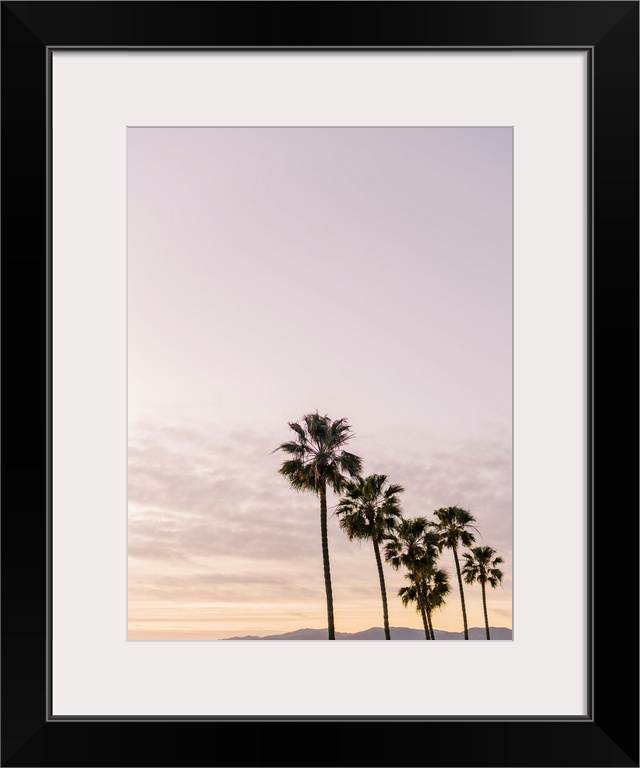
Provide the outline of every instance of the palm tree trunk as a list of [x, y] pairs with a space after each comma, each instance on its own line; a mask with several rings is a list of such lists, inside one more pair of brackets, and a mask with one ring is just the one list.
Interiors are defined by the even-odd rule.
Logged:
[[457, 574], [461, 599], [464, 629], [464, 639], [469, 640], [465, 602], [463, 590], [463, 586], [458, 556], [456, 547], [454, 545], [453, 551]]
[[326, 483], [323, 481], [320, 487], [321, 527], [322, 552], [323, 556], [324, 573], [328, 621], [328, 640], [335, 640], [335, 632], [333, 608], [333, 602], [331, 582], [328, 543], [327, 514]]
[[483, 582], [481, 583], [482, 591], [482, 595], [484, 615], [485, 620], [486, 634], [486, 639], [490, 641], [490, 634], [488, 618], [486, 602], [486, 598], [485, 583]]
[[435, 636], [433, 627], [432, 618], [432, 614], [431, 610], [427, 605], [426, 615], [427, 613], [427, 620], [431, 638], [433, 640], [435, 640]]
[[386, 591], [382, 561], [377, 540], [374, 537], [373, 542], [377, 565], [381, 591], [383, 608], [383, 614], [385, 637], [386, 640], [390, 640], [390, 634], [388, 610]]
[[416, 595], [417, 597], [425, 633], [425, 639], [430, 641], [431, 637], [430, 636], [425, 606], [424, 597], [422, 593], [422, 589], [418, 580], [416, 580]]

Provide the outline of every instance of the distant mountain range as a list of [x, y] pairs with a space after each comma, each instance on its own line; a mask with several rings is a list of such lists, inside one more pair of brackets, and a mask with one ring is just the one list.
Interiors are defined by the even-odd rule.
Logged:
[[[327, 640], [327, 629], [314, 629], [306, 628], [291, 632], [260, 637], [252, 635], [237, 637], [225, 638], [225, 640]], [[373, 627], [366, 630], [354, 633], [335, 632], [336, 640], [384, 640], [384, 629], [380, 627]], [[391, 640], [425, 640], [424, 630], [404, 627], [390, 627]], [[504, 627], [490, 627], [491, 640], [512, 640], [512, 629]], [[439, 630], [434, 630], [436, 640], [464, 640], [464, 632], [450, 632]], [[469, 629], [469, 640], [486, 640], [485, 627], [474, 627]]]

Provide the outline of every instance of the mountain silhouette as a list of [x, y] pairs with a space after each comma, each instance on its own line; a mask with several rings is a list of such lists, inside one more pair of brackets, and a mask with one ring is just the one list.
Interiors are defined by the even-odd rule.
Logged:
[[[223, 638], [227, 640], [239, 640], [243, 641], [256, 640], [327, 640], [327, 628], [321, 629], [305, 628], [286, 633], [270, 635], [262, 637], [252, 635]], [[384, 629], [380, 627], [372, 627], [368, 629], [355, 633], [335, 632], [335, 640], [384, 640]], [[425, 640], [424, 630], [405, 627], [390, 627], [391, 640]], [[490, 627], [491, 640], [512, 640], [512, 629], [504, 627]], [[464, 632], [451, 632], [435, 629], [434, 633], [437, 640], [464, 640]], [[470, 640], [486, 640], [485, 627], [473, 627], [468, 630]]]

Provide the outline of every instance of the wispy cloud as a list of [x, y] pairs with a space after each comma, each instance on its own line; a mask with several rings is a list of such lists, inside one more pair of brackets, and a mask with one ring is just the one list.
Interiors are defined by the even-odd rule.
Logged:
[[[158, 429], [139, 428], [130, 437], [129, 462], [129, 576], [130, 622], [134, 622], [167, 606], [190, 606], [183, 618], [167, 620], [167, 629], [206, 613], [215, 629], [215, 618], [206, 612], [225, 603], [241, 613], [260, 615], [263, 625], [274, 605], [297, 626], [313, 615], [322, 615], [324, 600], [319, 523], [319, 501], [311, 494], [293, 492], [277, 471], [283, 457], [272, 453], [274, 440], [244, 429], [213, 436], [202, 429], [180, 427]], [[436, 507], [457, 504], [469, 508], [476, 516], [483, 539], [505, 557], [505, 587], [495, 607], [505, 619], [511, 606], [497, 607], [510, 599], [511, 528], [511, 461], [508, 441], [495, 438], [485, 441], [462, 442], [404, 458], [383, 455], [378, 446], [360, 445], [364, 457], [370, 455], [364, 471], [384, 473], [405, 487], [403, 503], [405, 516], [430, 515]], [[371, 543], [350, 542], [339, 530], [330, 504], [330, 553], [337, 615], [357, 617], [368, 611], [377, 617], [380, 599]], [[453, 561], [446, 551], [441, 562], [449, 571], [454, 589], [449, 602], [454, 626], [457, 622]], [[385, 567], [392, 599], [404, 578]], [[413, 612], [393, 606], [399, 622], [418, 623]]]

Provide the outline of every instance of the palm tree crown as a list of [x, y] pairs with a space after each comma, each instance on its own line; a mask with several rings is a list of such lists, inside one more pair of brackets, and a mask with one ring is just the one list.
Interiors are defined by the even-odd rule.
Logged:
[[344, 446], [353, 436], [352, 429], [345, 418], [333, 421], [327, 415], [321, 416], [316, 412], [305, 415], [300, 422], [288, 422], [289, 426], [296, 435], [294, 440], [283, 443], [274, 450], [283, 450], [290, 458], [284, 461], [279, 470], [289, 481], [292, 488], [298, 491], [311, 491], [320, 497], [321, 536], [328, 622], [328, 638], [335, 641], [335, 630], [328, 544], [326, 486], [331, 487], [336, 493], [341, 491], [348, 477], [353, 478], [359, 476], [362, 468], [362, 460], [357, 456], [344, 450]]
[[466, 509], [456, 506], [437, 509], [434, 513], [438, 521], [434, 526], [435, 531], [439, 534], [443, 546], [452, 549], [455, 563], [461, 600], [465, 640], [469, 640], [465, 601], [458, 554], [458, 550], [460, 546], [470, 547], [475, 540], [473, 530], [477, 532], [477, 528], [471, 524], [475, 522], [474, 516]]
[[463, 567], [463, 572], [466, 584], [472, 584], [476, 582], [483, 584], [489, 584], [492, 588], [496, 588], [502, 581], [503, 577], [503, 572], [496, 567], [505, 561], [499, 556], [493, 557], [496, 553], [490, 546], [479, 546], [471, 549], [470, 553], [464, 553], [465, 563]]
[[350, 540], [357, 539], [368, 539], [372, 541], [376, 558], [382, 599], [385, 639], [390, 640], [390, 633], [385, 581], [380, 552], [380, 544], [395, 528], [401, 518], [400, 502], [398, 496], [404, 490], [401, 485], [386, 484], [388, 478], [384, 475], [373, 474], [367, 477], [359, 477], [354, 481], [346, 481], [345, 492], [336, 509], [341, 529], [346, 532]]
[[479, 546], [471, 549], [470, 553], [464, 553], [465, 563], [462, 570], [466, 584], [472, 584], [477, 582], [481, 584], [485, 623], [486, 637], [490, 640], [490, 634], [486, 602], [486, 585], [488, 584], [494, 589], [502, 582], [503, 573], [497, 566], [504, 562], [502, 558], [496, 555], [495, 550], [488, 546]]
[[448, 548], [458, 548], [461, 546], [469, 547], [475, 540], [474, 531], [478, 532], [477, 528], [470, 524], [475, 522], [475, 518], [468, 510], [455, 506], [437, 509], [434, 513], [438, 521], [434, 526], [441, 538], [443, 545]]
[[388, 477], [384, 475], [374, 474], [367, 477], [358, 477], [355, 481], [346, 481], [343, 495], [336, 509], [336, 513], [340, 518], [340, 526], [350, 539], [371, 539], [380, 543], [387, 534], [396, 527], [401, 518], [401, 511], [398, 495], [404, 491], [402, 486], [394, 484], [385, 485]]
[[293, 457], [283, 462], [279, 472], [289, 479], [290, 484], [297, 491], [311, 491], [319, 495], [327, 485], [337, 492], [341, 491], [346, 480], [346, 476], [355, 477], [361, 473], [362, 461], [358, 456], [343, 450], [343, 446], [354, 436], [346, 418], [333, 421], [327, 416], [321, 416], [316, 412], [304, 416], [300, 423], [288, 422], [289, 427], [296, 433], [296, 439], [281, 444], [276, 450], [281, 450]]
[[398, 593], [405, 607], [414, 600], [417, 604], [416, 609], [420, 612], [419, 590], [422, 596], [427, 619], [428, 630], [431, 639], [436, 640], [432, 622], [432, 614], [433, 610], [444, 607], [445, 599], [450, 591], [449, 577], [445, 569], [439, 569], [435, 567], [423, 571], [419, 576], [409, 572], [405, 577], [409, 582], [409, 586], [401, 587]]
[[[396, 527], [392, 537], [385, 546], [385, 557], [395, 570], [404, 567], [410, 572], [414, 572], [423, 567], [428, 567], [431, 561], [433, 549], [430, 550], [424, 546], [424, 537], [429, 525], [425, 517], [417, 517], [410, 519], [402, 519]], [[434, 544], [433, 548], [438, 549]]]
[[409, 572], [415, 586], [415, 595], [422, 618], [425, 632], [426, 639], [431, 639], [425, 596], [423, 592], [423, 583], [426, 573], [435, 567], [435, 562], [441, 550], [440, 538], [429, 530], [430, 524], [423, 516], [411, 519], [402, 519], [393, 532], [390, 539], [385, 547], [385, 557], [395, 570], [404, 567]]

